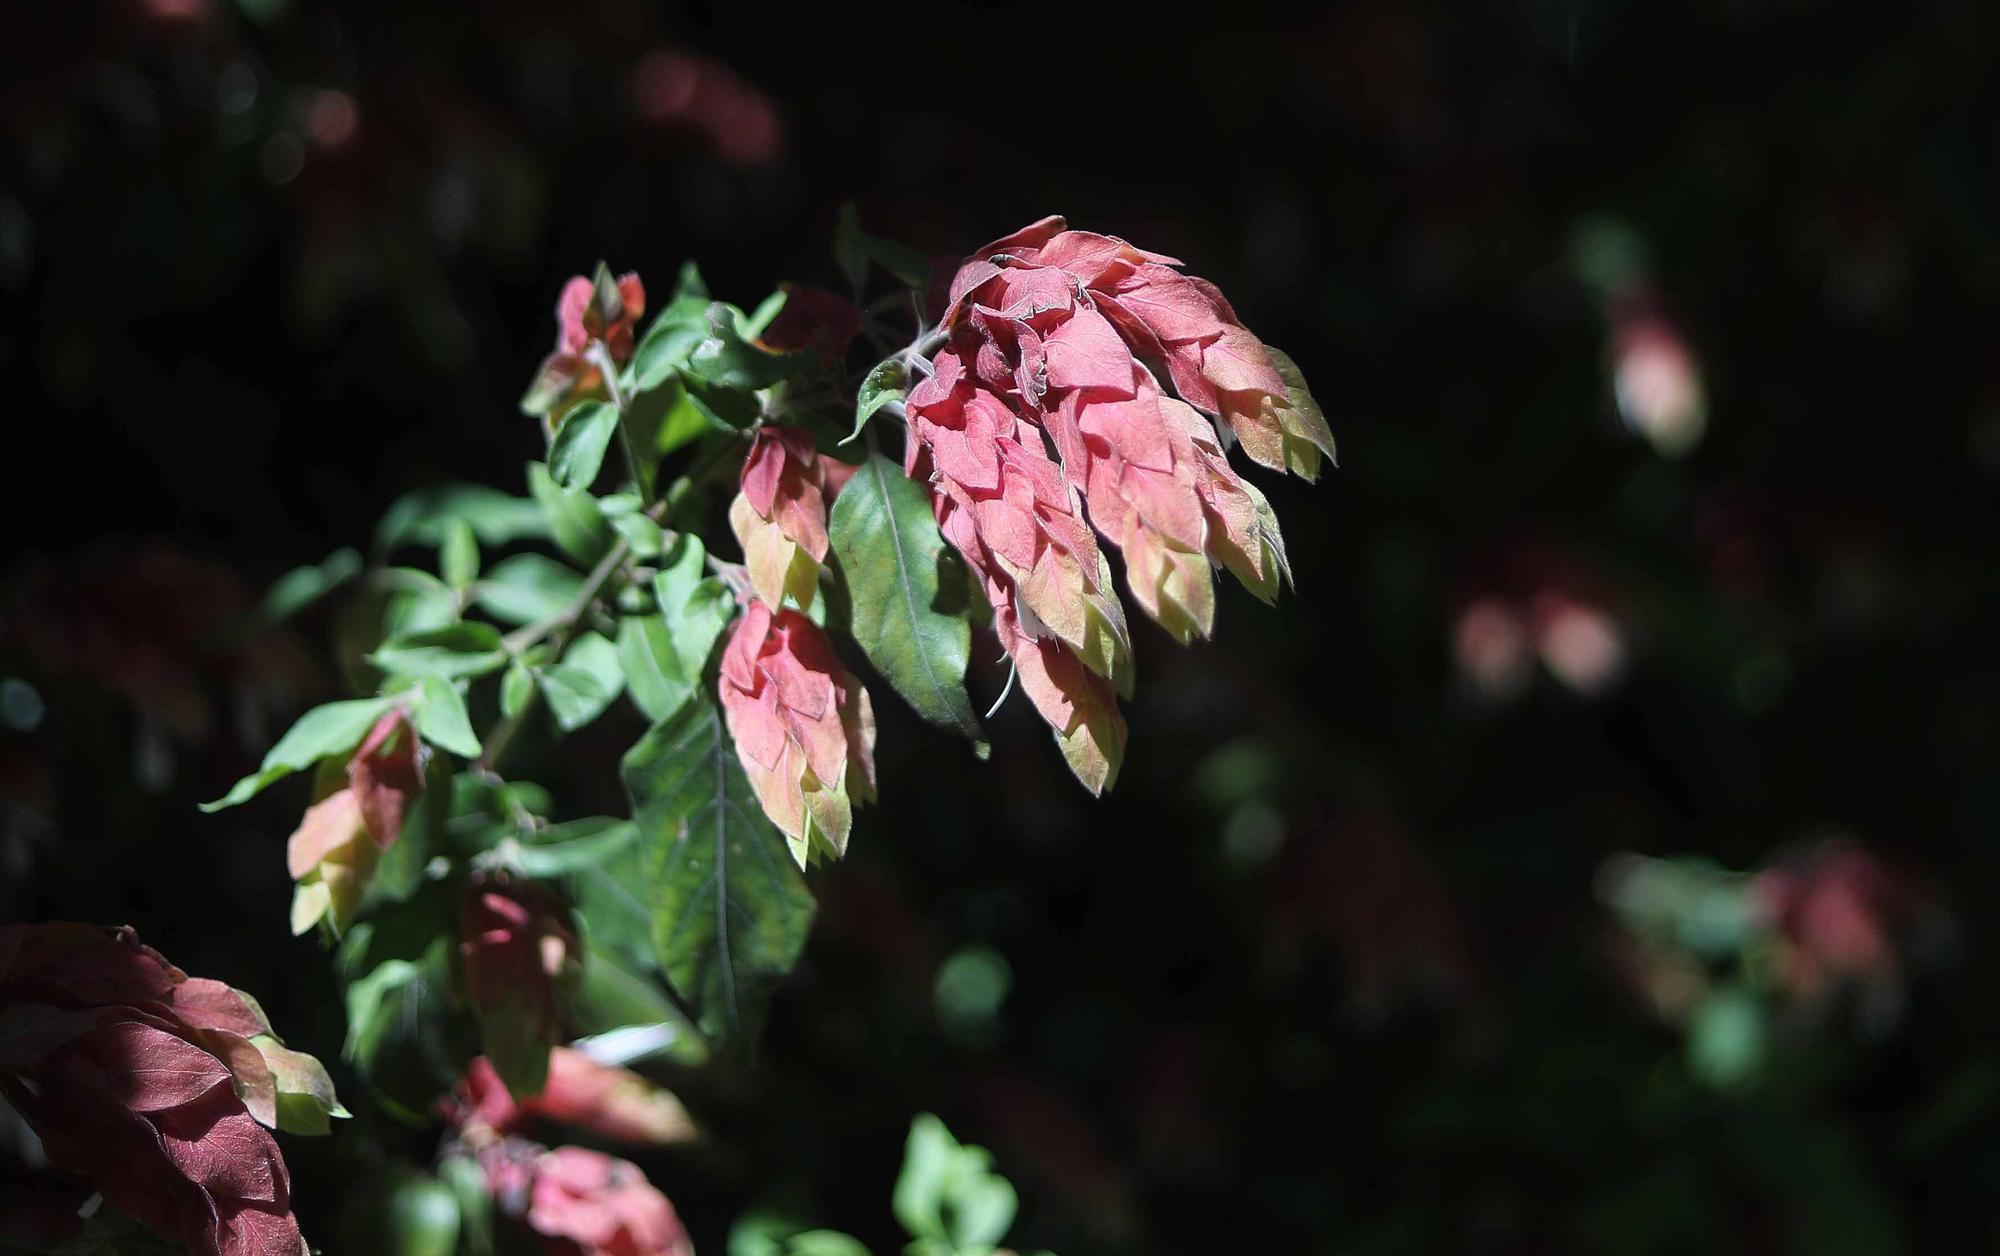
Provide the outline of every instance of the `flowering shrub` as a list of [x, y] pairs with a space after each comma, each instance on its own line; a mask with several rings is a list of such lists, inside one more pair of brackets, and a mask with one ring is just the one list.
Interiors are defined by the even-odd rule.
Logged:
[[[1112, 783], [1127, 737], [1114, 695], [1131, 691], [1130, 635], [1091, 527], [1121, 551], [1129, 593], [1145, 612], [1183, 642], [1214, 629], [1211, 564], [1224, 566], [1267, 601], [1288, 571], [1281, 533], [1267, 501], [1230, 468], [1224, 442], [1237, 440], [1254, 461], [1312, 478], [1334, 445], [1324, 419], [1289, 359], [1256, 340], [1213, 286], [1172, 269], [1177, 261], [1049, 218], [982, 248], [958, 270], [923, 380], [909, 394], [905, 470], [929, 482], [940, 529], [976, 573], [994, 613], [994, 628], [1038, 711], [1049, 721], [1074, 772], [1095, 793]], [[1152, 368], [1163, 367], [1178, 397], [1164, 392]]]
[[[419, 1126], [442, 1116], [447, 1132], [431, 1171], [390, 1165], [380, 1214], [364, 1215], [355, 1244], [487, 1253], [496, 1223], [558, 1252], [637, 1256], [692, 1250], [672, 1204], [634, 1165], [592, 1149], [528, 1141], [544, 1125], [645, 1145], [688, 1140], [695, 1128], [673, 1095], [616, 1062], [664, 1051], [686, 1065], [753, 1037], [764, 998], [797, 960], [814, 912], [808, 870], [848, 850], [858, 804], [896, 792], [876, 771], [876, 700], [895, 693], [925, 720], [986, 746], [966, 680], [974, 633], [991, 631], [1025, 693], [1088, 790], [1109, 788], [1124, 756], [1136, 647], [1123, 595], [1181, 643], [1214, 631], [1216, 566], [1269, 602], [1289, 572], [1272, 508], [1230, 462], [1236, 445], [1260, 465], [1313, 478], [1333, 441], [1291, 362], [1247, 331], [1222, 295], [1169, 258], [1049, 219], [977, 251], [932, 301], [932, 267], [844, 222], [837, 254], [856, 298], [791, 284], [751, 311], [711, 299], [691, 266], [657, 309], [638, 275], [574, 277], [557, 298], [558, 339], [521, 402], [548, 440], [522, 497], [456, 485], [392, 505], [365, 566], [349, 552], [286, 579], [290, 608], [346, 587], [354, 606], [339, 619], [362, 694], [309, 710], [212, 809], [237, 805], [300, 772], [314, 780], [284, 854], [295, 885], [290, 927], [325, 940], [346, 993], [346, 1052], [374, 1112]], [[187, 981], [124, 934], [52, 925], [3, 935], [7, 1043], [0, 1080], [60, 1164], [86, 1175], [111, 1205], [199, 1251], [296, 1250], [284, 1163], [257, 1121], [319, 1126], [339, 1111], [317, 1065], [280, 1047], [254, 1006], [218, 984]], [[1012, 1220], [1012, 1193], [979, 1152], [920, 1122], [911, 1146], [936, 1198], [897, 1206], [922, 1251], [988, 1253]], [[618, 763], [630, 817], [580, 815], [531, 781], [517, 746], [611, 720], [624, 703], [649, 723]], [[860, 303], [878, 269], [907, 285], [870, 306], [939, 310], [901, 345]], [[864, 331], [887, 353], [871, 370], [850, 375], [847, 356]], [[901, 421], [902, 462], [877, 451]]]

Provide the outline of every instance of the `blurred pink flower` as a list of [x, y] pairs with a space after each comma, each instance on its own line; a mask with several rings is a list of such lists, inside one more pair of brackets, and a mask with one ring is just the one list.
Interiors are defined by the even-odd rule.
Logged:
[[1690, 452], [1700, 441], [1707, 425], [1707, 406], [1699, 365], [1679, 329], [1652, 308], [1649, 301], [1614, 310], [1612, 335], [1613, 383], [1619, 409], [1626, 423], [1665, 456], [1678, 457]]
[[661, 126], [684, 129], [697, 135], [727, 163], [746, 168], [766, 165], [781, 154], [784, 144], [783, 126], [769, 97], [713, 57], [665, 46], [647, 53], [631, 73], [630, 92], [635, 110], [644, 121]]
[[669, 1200], [631, 1163], [582, 1147], [557, 1147], [536, 1159], [525, 1219], [529, 1227], [544, 1237], [544, 1251], [550, 1256], [693, 1256], [693, 1245]]
[[481, 1024], [487, 1057], [498, 1057], [499, 1072], [513, 1087], [532, 1079], [527, 1092], [538, 1091], [549, 1049], [558, 1037], [557, 985], [578, 965], [579, 945], [566, 903], [538, 884], [494, 872], [482, 872], [471, 878], [460, 906], [460, 945], [467, 990]]
[[1850, 838], [1827, 839], [1756, 874], [1751, 892], [1762, 918], [1784, 938], [1783, 979], [1793, 996], [1811, 1002], [1845, 981], [1870, 989], [1885, 989], [1898, 983], [1903, 969], [1902, 940], [1925, 900], [1911, 880]]
[[512, 1133], [530, 1119], [539, 1118], [581, 1127], [603, 1136], [630, 1143], [661, 1144], [689, 1141], [696, 1130], [684, 1108], [671, 1092], [626, 1069], [599, 1063], [577, 1049], [559, 1046], [550, 1051], [547, 1082], [541, 1093], [516, 1100], [485, 1056], [475, 1058], [445, 1107], [447, 1117], [465, 1132], [477, 1131], [475, 1143]]

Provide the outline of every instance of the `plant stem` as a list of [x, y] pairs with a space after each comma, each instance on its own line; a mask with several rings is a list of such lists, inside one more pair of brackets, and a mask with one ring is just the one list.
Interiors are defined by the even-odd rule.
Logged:
[[[503, 638], [503, 645], [510, 655], [516, 655], [547, 637], [559, 656], [596, 600], [631, 555], [630, 544], [621, 539], [591, 571], [573, 600], [554, 616], [516, 630]], [[477, 771], [491, 772], [510, 743], [539, 704], [540, 689], [531, 689], [519, 708], [499, 724], [488, 738], [475, 767]]]
[[600, 342], [592, 344], [588, 357], [599, 370], [618, 416], [618, 431], [625, 458], [642, 502], [650, 504], [653, 496], [652, 470], [650, 461], [641, 457], [639, 444], [631, 425], [630, 400], [626, 395], [619, 380], [618, 368], [605, 345]]

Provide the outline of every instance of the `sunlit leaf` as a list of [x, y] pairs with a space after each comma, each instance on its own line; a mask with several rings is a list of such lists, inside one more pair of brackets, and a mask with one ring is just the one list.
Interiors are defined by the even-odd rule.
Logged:
[[386, 673], [411, 677], [465, 677], [482, 675], [504, 666], [508, 658], [498, 631], [490, 625], [476, 622], [462, 622], [442, 628], [397, 636], [368, 656], [369, 662]]
[[688, 370], [709, 384], [729, 389], [750, 391], [767, 387], [807, 371], [816, 360], [815, 355], [803, 352], [772, 352], [753, 343], [742, 333], [742, 314], [724, 302], [714, 302], [707, 311], [708, 334], [690, 355]]
[[587, 492], [564, 488], [557, 484], [543, 463], [530, 463], [528, 469], [528, 478], [531, 494], [545, 513], [551, 535], [559, 547], [582, 562], [594, 563], [615, 543], [615, 535], [597, 502]]
[[828, 528], [833, 551], [846, 586], [850, 611], [849, 633], [871, 663], [924, 719], [983, 744], [983, 735], [963, 683], [970, 651], [970, 627], [964, 615], [963, 572], [944, 554], [944, 542], [923, 489], [881, 454], [871, 454], [835, 501]]
[[397, 500], [377, 525], [376, 544], [384, 552], [409, 544], [441, 545], [447, 520], [460, 519], [472, 528], [482, 544], [495, 548], [522, 539], [544, 539], [550, 532], [542, 511], [534, 500], [514, 496], [486, 486], [469, 484], [442, 484], [412, 492]]
[[474, 603], [501, 622], [524, 625], [552, 619], [566, 612], [582, 590], [585, 577], [568, 566], [543, 554], [525, 553], [507, 557], [493, 566], [473, 588]]
[[336, 702], [317, 707], [303, 715], [266, 755], [258, 771], [239, 780], [223, 798], [201, 805], [202, 811], [211, 812], [242, 803], [283, 777], [310, 767], [325, 757], [348, 754], [360, 742], [376, 719], [398, 702], [402, 695], [387, 695]]
[[907, 374], [899, 357], [891, 357], [877, 364], [862, 381], [857, 396], [854, 425], [852, 431], [843, 444], [856, 439], [878, 411], [892, 402], [900, 402], [905, 395], [908, 385]]
[[453, 684], [442, 676], [432, 675], [424, 678], [419, 687], [419, 698], [414, 714], [415, 727], [423, 740], [448, 752], [466, 758], [474, 758], [481, 753], [481, 744], [473, 730], [464, 700]]
[[342, 548], [318, 564], [296, 568], [274, 583], [260, 604], [256, 616], [258, 623], [275, 624], [294, 615], [359, 574], [364, 566], [360, 553], [350, 548]]
[[689, 702], [676, 715], [655, 726], [625, 756], [620, 769], [632, 804], [646, 866], [652, 938], [660, 967], [682, 1001], [711, 1036], [739, 1041], [754, 1032], [764, 997], [795, 964], [810, 927], [815, 905], [783, 836], [763, 815], [713, 702]]
[[617, 407], [605, 402], [585, 401], [567, 414], [551, 446], [548, 463], [549, 472], [555, 483], [566, 489], [588, 490], [597, 478], [619, 422]]

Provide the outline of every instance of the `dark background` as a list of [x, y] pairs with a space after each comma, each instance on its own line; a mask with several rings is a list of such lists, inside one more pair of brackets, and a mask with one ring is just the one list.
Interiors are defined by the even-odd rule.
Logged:
[[[557, 287], [601, 257], [664, 294], [683, 259], [698, 259], [716, 293], [748, 307], [784, 278], [832, 284], [831, 224], [848, 198], [872, 232], [953, 255], [1049, 212], [1183, 258], [1304, 367], [1341, 443], [1341, 467], [1313, 486], [1258, 473], [1285, 525], [1300, 589], [1269, 611], [1231, 587], [1214, 641], [1183, 651], [1147, 625], [1125, 775], [1103, 802], [1077, 790], [1024, 701], [1002, 710], [986, 766], [881, 699], [882, 800], [858, 821], [850, 859], [815, 876], [823, 911], [804, 965], [777, 1003], [755, 1075], [682, 1089], [712, 1138], [645, 1162], [712, 1254], [740, 1210], [774, 1196], [891, 1250], [888, 1192], [910, 1114], [928, 1109], [994, 1152], [1025, 1197], [1018, 1244], [1063, 1252], [1870, 1252], [1992, 1245], [2000, 1071], [1988, 912], [1999, 804], [2000, 371], [1991, 328], [2000, 274], [1994, 8], [1974, 5], [1349, 4], [1095, 18], [1063, 6], [888, 16], [863, 6], [311, 5], [292, 0], [7, 5], [0, 21], [0, 410], [5, 416], [0, 674], [29, 679], [47, 710], [0, 728], [0, 916], [130, 922], [184, 967], [255, 991], [294, 1043], [336, 1058], [342, 1018], [317, 944], [287, 938], [283, 847], [297, 790], [217, 818], [198, 815], [305, 701], [333, 696], [322, 620], [219, 650], [214, 633], [284, 569], [357, 544], [401, 491], [447, 477], [517, 490], [543, 439], [514, 404], [550, 340]], [[1628, 985], [1593, 875], [1617, 851], [1703, 855], [1744, 870], [1837, 829], [1919, 884], [1951, 922], [1946, 943], [1899, 957], [1892, 1017], [1774, 1012], [1765, 1065], [1750, 1083], [1716, 1086]], [[1709, 401], [1706, 437], [1670, 459], [1621, 422], [1609, 380], [1622, 306], [1590, 280], [1587, 244], [1607, 230], [1644, 248], [1644, 305], [1691, 348]], [[1507, 606], [1590, 605], [1621, 645], [1615, 676], [1578, 686], [1545, 666], [1483, 686], [1454, 651], [1462, 610], [1488, 596]], [[629, 712], [542, 774], [586, 807], [611, 808]], [[328, 1235], [340, 1189], [325, 1146], [286, 1139], [307, 1234]], [[998, 1010], [941, 972], [955, 972], [1012, 971]]]

